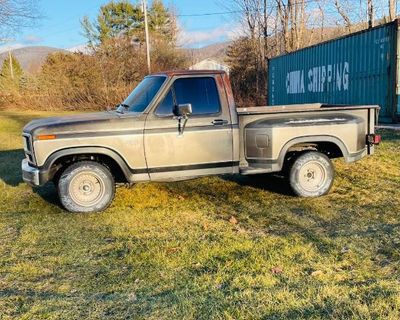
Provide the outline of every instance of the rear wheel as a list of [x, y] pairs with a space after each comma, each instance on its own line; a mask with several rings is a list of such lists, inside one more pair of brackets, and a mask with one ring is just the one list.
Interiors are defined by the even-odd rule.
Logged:
[[334, 178], [334, 169], [332, 163], [328, 157], [321, 153], [312, 151], [301, 154], [293, 163], [289, 172], [289, 180], [291, 188], [296, 195], [303, 197], [316, 197], [324, 195], [328, 193], [332, 186]]
[[65, 169], [59, 178], [57, 188], [61, 203], [69, 212], [96, 212], [105, 210], [113, 200], [115, 192], [115, 186], [114, 179], [108, 168], [96, 162], [90, 161], [84, 161], [80, 162], [76, 162]]

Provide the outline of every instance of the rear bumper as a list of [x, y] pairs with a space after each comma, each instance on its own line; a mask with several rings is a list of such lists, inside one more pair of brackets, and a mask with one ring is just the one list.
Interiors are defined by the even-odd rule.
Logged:
[[45, 184], [48, 180], [49, 175], [47, 171], [42, 171], [30, 165], [27, 159], [23, 159], [21, 164], [22, 170], [22, 177], [24, 181], [25, 182], [32, 186], [41, 186]]

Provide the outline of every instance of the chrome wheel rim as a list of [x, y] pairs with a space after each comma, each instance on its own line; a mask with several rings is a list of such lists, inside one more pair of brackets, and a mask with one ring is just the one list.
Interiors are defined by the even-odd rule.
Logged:
[[327, 178], [327, 172], [325, 167], [316, 161], [310, 161], [302, 166], [299, 172], [299, 182], [301, 187], [308, 192], [314, 192], [318, 191], [326, 184]]
[[95, 173], [91, 172], [82, 172], [74, 176], [70, 183], [69, 188], [69, 193], [73, 201], [77, 204], [84, 207], [91, 207], [95, 205], [100, 202], [103, 197], [105, 192], [105, 188], [104, 183], [100, 176]]

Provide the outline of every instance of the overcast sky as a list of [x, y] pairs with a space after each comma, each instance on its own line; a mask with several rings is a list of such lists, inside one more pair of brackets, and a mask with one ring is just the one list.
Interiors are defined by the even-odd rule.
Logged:
[[[87, 14], [93, 20], [96, 16], [101, 5], [109, 2], [105, 0], [41, 0], [41, 11], [44, 17], [39, 21], [37, 26], [24, 31], [16, 36], [12, 46], [16, 47], [36, 45], [41, 45], [67, 49], [73, 47], [79, 46], [85, 44], [85, 39], [81, 33], [80, 19]], [[179, 26], [182, 31], [179, 38], [180, 45], [187, 47], [200, 47], [217, 42], [225, 41], [233, 36], [236, 24], [232, 15], [226, 14], [195, 16], [183, 16], [190, 15], [225, 12], [227, 9], [218, 4], [218, 0], [175, 0], [173, 1], [163, 1], [167, 6], [171, 4], [177, 9]]]

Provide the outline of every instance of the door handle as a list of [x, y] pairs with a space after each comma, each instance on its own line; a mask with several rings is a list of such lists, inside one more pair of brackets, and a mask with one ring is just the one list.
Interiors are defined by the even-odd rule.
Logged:
[[212, 124], [215, 125], [224, 125], [228, 124], [228, 121], [226, 120], [220, 119], [216, 119], [212, 121]]

